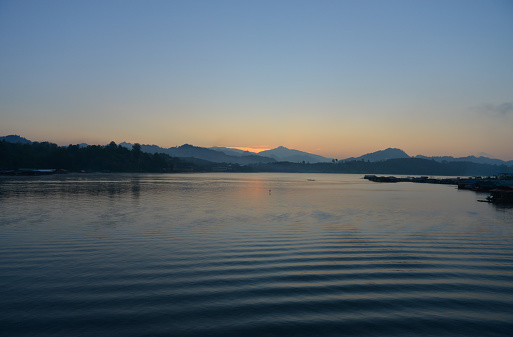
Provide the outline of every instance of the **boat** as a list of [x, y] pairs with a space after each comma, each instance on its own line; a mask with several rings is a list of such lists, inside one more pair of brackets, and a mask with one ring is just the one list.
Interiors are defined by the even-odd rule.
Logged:
[[494, 189], [490, 190], [490, 194], [486, 199], [487, 202], [494, 203], [502, 203], [513, 204], [513, 187], [509, 186], [501, 186]]

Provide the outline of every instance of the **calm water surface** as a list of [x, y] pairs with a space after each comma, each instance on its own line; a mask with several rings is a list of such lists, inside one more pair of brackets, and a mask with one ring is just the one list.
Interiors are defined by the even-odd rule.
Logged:
[[511, 336], [513, 332], [513, 210], [476, 201], [485, 197], [469, 191], [459, 191], [452, 186], [408, 183], [382, 184], [363, 180], [360, 175], [302, 174], [218, 174], [131, 175], [101, 174], [36, 177], [0, 177], [0, 335], [8, 336], [413, 336]]

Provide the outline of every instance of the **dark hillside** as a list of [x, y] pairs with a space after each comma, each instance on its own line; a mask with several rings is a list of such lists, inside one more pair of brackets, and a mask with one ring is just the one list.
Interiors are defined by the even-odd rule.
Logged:
[[191, 164], [165, 154], [151, 154], [142, 152], [138, 144], [129, 150], [112, 142], [106, 146], [97, 145], [84, 147], [77, 145], [70, 145], [66, 147], [60, 147], [55, 144], [46, 142], [26, 144], [20, 143], [12, 143], [2, 140], [0, 144], [0, 170], [18, 170], [22, 168], [43, 169], [62, 169], [70, 171], [100, 171], [123, 172], [174, 172], [184, 170], [194, 170], [208, 165]]

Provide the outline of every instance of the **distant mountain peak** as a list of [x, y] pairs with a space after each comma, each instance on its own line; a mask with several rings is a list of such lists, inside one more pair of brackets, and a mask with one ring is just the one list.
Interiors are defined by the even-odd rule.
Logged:
[[190, 144], [186, 143], [178, 147], [181, 148], [193, 148], [197, 147]]
[[410, 156], [400, 149], [396, 148], [388, 148], [384, 150], [380, 150], [370, 153], [368, 153], [359, 157], [353, 157], [345, 159], [344, 161], [361, 160], [373, 162], [386, 160], [390, 159], [405, 158], [410, 158]]
[[395, 152], [399, 153], [406, 154], [403, 150], [396, 148], [390, 148], [392, 147], [388, 148], [384, 150], [377, 151], [374, 153], [381, 152]]
[[277, 148], [269, 150], [262, 151], [257, 154], [267, 156], [279, 161], [300, 162], [307, 162], [311, 163], [324, 162], [328, 162], [332, 161], [332, 159], [317, 155], [297, 150], [287, 148], [283, 146], [278, 146]]

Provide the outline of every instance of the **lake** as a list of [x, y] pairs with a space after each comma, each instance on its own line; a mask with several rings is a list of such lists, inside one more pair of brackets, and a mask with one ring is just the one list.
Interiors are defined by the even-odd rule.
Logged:
[[75, 174], [34, 177], [0, 177], [0, 330], [3, 336], [470, 336], [511, 336], [513, 329], [513, 209], [480, 202], [486, 195], [458, 190], [454, 186], [413, 183], [376, 183], [348, 174], [206, 173], [199, 174]]

